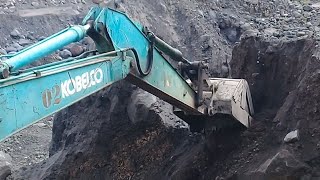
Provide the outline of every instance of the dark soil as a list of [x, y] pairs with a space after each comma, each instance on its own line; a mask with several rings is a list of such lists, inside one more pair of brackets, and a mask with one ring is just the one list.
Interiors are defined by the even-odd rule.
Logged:
[[[317, 112], [319, 111], [319, 94], [318, 90], [319, 84], [318, 78], [319, 60], [319, 50], [317, 42], [311, 39], [275, 44], [266, 42], [262, 42], [255, 38], [244, 41], [234, 49], [234, 57], [231, 65], [233, 69], [233, 76], [236, 77], [246, 78], [251, 86], [253, 98], [258, 112], [257, 116], [255, 120], [258, 126], [263, 126], [266, 130], [264, 143], [269, 149], [276, 148], [285, 148], [290, 150], [302, 161], [309, 165], [315, 176], [319, 177], [318, 170], [318, 166], [313, 165], [319, 158], [319, 117]], [[283, 137], [289, 132], [299, 128], [301, 137], [300, 141], [294, 144], [286, 145], [282, 144]], [[270, 117], [265, 117], [266, 114]]]
[[[130, 98], [133, 88], [125, 82], [121, 82], [82, 101], [58, 114], [54, 122], [53, 142], [51, 148], [51, 158], [45, 162], [23, 173], [23, 178], [32, 179], [173, 179], [211, 179], [223, 177], [232, 179], [233, 178], [254, 177], [260, 179], [266, 176], [282, 178], [318, 177], [319, 167], [317, 163], [319, 159], [319, 132], [316, 112], [319, 110], [317, 90], [318, 82], [317, 69], [319, 65], [316, 42], [312, 40], [301, 40], [281, 44], [273, 51], [269, 51], [271, 43], [262, 41], [256, 38], [249, 38], [241, 42], [234, 50], [232, 64], [234, 77], [240, 77], [248, 79], [256, 107], [256, 114], [253, 126], [246, 131], [242, 132], [234, 129], [220, 133], [211, 138], [205, 138], [200, 134], [192, 134], [185, 129], [167, 128], [161, 123], [161, 118], [152, 108], [147, 118], [137, 123], [131, 122], [126, 111], [127, 104], [126, 99]], [[284, 148], [293, 154], [299, 166], [290, 170], [285, 166], [269, 167], [269, 173], [256, 176], [262, 164]], [[299, 129], [301, 133], [301, 140], [290, 145], [283, 144], [283, 137], [293, 129]], [[314, 97], [307, 100], [306, 95]]]

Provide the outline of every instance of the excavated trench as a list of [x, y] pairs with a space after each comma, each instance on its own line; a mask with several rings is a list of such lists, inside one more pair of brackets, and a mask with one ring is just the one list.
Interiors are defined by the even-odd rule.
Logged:
[[[232, 77], [237, 78], [245, 78], [249, 83], [256, 111], [254, 126], [248, 131], [263, 132], [261, 139], [257, 140], [261, 145], [258, 152], [254, 154], [253, 162], [246, 171], [248, 170], [252, 171], [256, 165], [258, 173], [252, 173], [255, 175], [280, 176], [295, 178], [313, 176], [318, 177], [319, 166], [313, 163], [319, 162], [319, 118], [318, 114], [319, 108], [319, 53], [318, 43], [312, 39], [304, 39], [287, 42], [280, 41], [274, 42], [266, 42], [258, 38], [250, 38], [243, 41], [233, 49], [233, 57], [231, 63], [232, 73]], [[300, 138], [299, 142], [291, 144], [284, 144], [283, 139], [288, 132], [298, 129]], [[272, 160], [259, 166], [265, 155], [269, 156], [275, 155]], [[278, 157], [279, 153], [284, 156], [282, 159]], [[284, 166], [284, 162], [289, 163]]]

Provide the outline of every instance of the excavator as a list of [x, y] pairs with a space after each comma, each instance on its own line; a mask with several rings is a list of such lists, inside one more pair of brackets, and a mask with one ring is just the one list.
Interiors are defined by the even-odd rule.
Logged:
[[[108, 7], [97, 6], [92, 8], [85, 17], [80, 25], [73, 25], [53, 35], [14, 54], [0, 56], [0, 141], [44, 118], [54, 114], [59, 111], [102, 89], [107, 87], [120, 80], [124, 80], [135, 85], [169, 103], [173, 106], [173, 111], [176, 115], [190, 124], [190, 128], [197, 130], [206, 124], [211, 124], [216, 128], [221, 128], [234, 124], [239, 124], [244, 127], [250, 126], [254, 112], [250, 91], [247, 81], [243, 79], [209, 78], [208, 73], [208, 64], [203, 61], [190, 61], [184, 57], [182, 53], [158, 37], [146, 27], [132, 20], [124, 13]], [[27, 68], [30, 64], [43, 58], [72, 43], [78, 42], [87, 37], [91, 38], [95, 44], [94, 50], [89, 50], [78, 56], [43, 65]], [[172, 62], [176, 62], [174, 66]]]

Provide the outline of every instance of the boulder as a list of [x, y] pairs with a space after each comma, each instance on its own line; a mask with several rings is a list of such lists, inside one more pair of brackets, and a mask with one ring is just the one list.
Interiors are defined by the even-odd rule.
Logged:
[[264, 30], [264, 33], [269, 36], [272, 36], [278, 32], [278, 30], [274, 28], [268, 28]]
[[250, 173], [249, 177], [254, 177], [258, 179], [272, 178], [287, 177], [302, 177], [310, 171], [310, 167], [306, 164], [300, 161], [292, 154], [287, 150], [286, 149], [282, 149], [271, 158], [266, 160], [265, 162], [258, 167], [256, 171]]
[[30, 4], [34, 7], [38, 7], [40, 5], [39, 2], [37, 2], [35, 1]]
[[81, 55], [84, 51], [84, 48], [80, 45], [76, 43], [72, 43], [74, 44], [70, 44], [67, 48], [71, 53], [73, 58], [74, 57]]
[[72, 57], [72, 54], [69, 50], [65, 49], [59, 52], [59, 56], [64, 59], [71, 57]]
[[148, 115], [150, 107], [157, 101], [157, 98], [153, 95], [145, 91], [139, 89], [132, 94], [130, 98], [127, 110], [128, 115], [129, 113], [129, 118], [133, 123], [138, 122], [144, 120], [146, 120], [146, 118]]
[[0, 55], [6, 55], [7, 53], [8, 52], [4, 49], [0, 48]]
[[14, 46], [10, 46], [6, 48], [5, 51], [9, 53], [11, 52], [15, 52], [18, 51], [17, 48], [13, 47]]
[[22, 47], [19, 43], [13, 43], [12, 46], [18, 50], [16, 51], [19, 51], [23, 49], [23, 45]]
[[296, 130], [294, 131], [293, 131], [289, 133], [285, 136], [284, 141], [286, 143], [290, 143], [295, 142], [299, 140], [299, 132], [300, 131]]
[[236, 28], [229, 28], [225, 31], [226, 33], [227, 39], [232, 42], [234, 42], [238, 41], [238, 33]]
[[304, 5], [306, 6], [303, 6], [303, 10], [309, 12], [313, 10], [312, 6], [308, 5]]
[[11, 174], [11, 166], [12, 160], [11, 156], [1, 151], [0, 152], [0, 180], [3, 180]]
[[241, 36], [240, 39], [244, 39], [252, 37], [257, 37], [259, 33], [260, 32], [256, 29], [251, 29], [244, 31]]
[[32, 41], [28, 39], [20, 39], [18, 42], [19, 45], [23, 46], [27, 46], [33, 43], [32, 42]]
[[20, 32], [16, 27], [12, 32], [11, 30], [10, 36], [15, 39], [18, 39], [22, 36]]

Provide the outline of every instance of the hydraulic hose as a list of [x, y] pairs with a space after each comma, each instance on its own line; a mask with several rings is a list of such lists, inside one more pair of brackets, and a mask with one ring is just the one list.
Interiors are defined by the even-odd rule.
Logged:
[[137, 49], [131, 48], [126, 49], [123, 51], [131, 51], [133, 53], [137, 67], [137, 69], [140, 75], [144, 77], [150, 74], [151, 70], [152, 70], [153, 62], [153, 57], [154, 53], [153, 55], [154, 47], [154, 40], [151, 35], [150, 42], [151, 40], [150, 46], [148, 50], [148, 57], [147, 62], [148, 60], [147, 64], [148, 63], [146, 71], [144, 72], [141, 67], [139, 56], [136, 50]]

